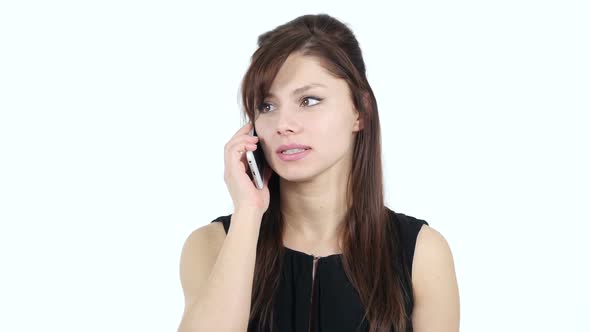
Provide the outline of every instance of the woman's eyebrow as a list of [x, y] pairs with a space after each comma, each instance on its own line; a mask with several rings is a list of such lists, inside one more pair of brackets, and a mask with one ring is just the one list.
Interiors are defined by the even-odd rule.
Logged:
[[[314, 87], [322, 87], [327, 88], [327, 86], [323, 84], [317, 83], [312, 83], [296, 89], [292, 91], [291, 95], [294, 96], [302, 93]], [[269, 92], [268, 95], [270, 97], [275, 97], [275, 95], [274, 94]]]

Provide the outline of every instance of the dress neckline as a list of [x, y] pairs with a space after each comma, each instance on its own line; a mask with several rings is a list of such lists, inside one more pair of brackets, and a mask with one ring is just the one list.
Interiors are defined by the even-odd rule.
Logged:
[[313, 258], [319, 257], [320, 258], [328, 258], [332, 257], [339, 258], [344, 254], [341, 253], [333, 254], [325, 256], [317, 256], [300, 251], [287, 247], [283, 245], [283, 248], [287, 251], [285, 252], [290, 252], [293, 254], [294, 254], [306, 257]]

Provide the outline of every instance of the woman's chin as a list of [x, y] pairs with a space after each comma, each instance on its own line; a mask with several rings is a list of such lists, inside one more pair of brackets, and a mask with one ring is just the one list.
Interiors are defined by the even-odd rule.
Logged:
[[277, 172], [282, 182], [283, 181], [295, 183], [311, 182], [315, 176], [316, 175], [309, 172], [310, 171], [306, 172], [302, 170], [289, 170], [287, 171], [284, 170]]

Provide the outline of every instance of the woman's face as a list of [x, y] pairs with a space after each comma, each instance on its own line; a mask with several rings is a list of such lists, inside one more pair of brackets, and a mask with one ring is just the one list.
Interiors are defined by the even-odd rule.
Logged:
[[[269, 165], [280, 177], [289, 181], [302, 181], [307, 180], [335, 166], [339, 168], [334, 174], [342, 175], [341, 171], [348, 172], [354, 139], [359, 128], [358, 113], [354, 107], [346, 81], [331, 76], [320, 64], [317, 58], [294, 53], [289, 56], [279, 71], [271, 86], [269, 94], [256, 111], [255, 127]], [[302, 159], [286, 161], [281, 159], [276, 150], [283, 144], [301, 144], [311, 147]], [[306, 86], [310, 88], [303, 90], [297, 90]]]

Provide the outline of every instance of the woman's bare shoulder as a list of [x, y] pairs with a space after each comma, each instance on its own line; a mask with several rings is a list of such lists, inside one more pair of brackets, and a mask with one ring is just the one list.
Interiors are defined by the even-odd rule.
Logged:
[[218, 222], [214, 222], [198, 228], [191, 232], [186, 239], [182, 249], [180, 264], [180, 273], [181, 283], [185, 297], [185, 302], [187, 306], [194, 302], [199, 296], [202, 287], [205, 283], [212, 269], [223, 244], [226, 235], [222, 224]]
[[226, 235], [223, 224], [220, 222], [212, 222], [196, 229], [189, 235], [186, 241], [189, 242], [199, 242], [199, 248], [207, 248], [209, 253], [216, 254], [220, 249], [225, 239]]
[[412, 319], [414, 326], [414, 331], [431, 331], [437, 329], [448, 331], [459, 331], [460, 309], [459, 291], [452, 252], [449, 244], [443, 235], [435, 229], [427, 225], [422, 225], [417, 240], [413, 266], [412, 279], [415, 304]]

